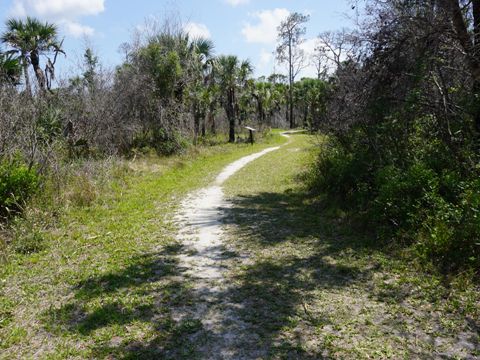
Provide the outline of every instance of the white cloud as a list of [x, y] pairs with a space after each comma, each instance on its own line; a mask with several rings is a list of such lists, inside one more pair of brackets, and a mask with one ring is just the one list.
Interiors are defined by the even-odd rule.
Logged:
[[[270, 75], [273, 71], [279, 74], [288, 75], [288, 67], [285, 66], [285, 64], [280, 64], [276, 61], [274, 52], [270, 52], [264, 48], [261, 50], [259, 60], [257, 64], [258, 72], [259, 75]], [[295, 79], [298, 80], [304, 77], [309, 77], [316, 78], [317, 74], [316, 67], [312, 61], [311, 57], [317, 44], [317, 38], [313, 38], [311, 39], [307, 39], [300, 45], [300, 49], [304, 51], [305, 57], [305, 62], [303, 67]]]
[[25, 6], [22, 1], [15, 0], [13, 4], [11, 10], [10, 8], [9, 15], [11, 15], [17, 17], [17, 16], [21, 17], [26, 16], [27, 12], [27, 11], [25, 8]]
[[271, 74], [273, 72], [275, 63], [275, 57], [273, 52], [266, 49], [267, 48], [262, 48], [257, 58], [256, 59], [255, 68], [255, 72], [256, 76], [267, 76]]
[[46, 18], [74, 18], [87, 15], [97, 15], [105, 10], [104, 0], [14, 0], [12, 12], [18, 16], [24, 16], [28, 14], [32, 14]]
[[93, 28], [88, 26], [86, 26], [74, 21], [66, 21], [62, 23], [67, 32], [73, 36], [79, 38], [83, 36], [92, 36], [95, 32]]
[[311, 38], [313, 39], [307, 39], [302, 42], [299, 46], [305, 53], [307, 56], [313, 54], [317, 46], [318, 40], [315, 38]]
[[299, 77], [317, 77], [317, 71], [315, 66], [312, 61], [312, 57], [318, 44], [317, 38], [313, 38], [311, 39], [307, 39], [302, 43], [298, 46], [304, 51], [305, 57], [305, 62], [306, 60], [305, 66], [300, 73]]
[[79, 37], [85, 35], [93, 35], [94, 29], [88, 26], [83, 25], [78, 22], [78, 19], [83, 16], [97, 15], [105, 10], [105, 0], [14, 0], [13, 5], [10, 10], [11, 15], [19, 17], [23, 17], [28, 15], [37, 17], [60, 24], [64, 29], [68, 33], [75, 37]]
[[262, 49], [260, 53], [260, 59], [259, 66], [263, 67], [271, 63], [273, 59], [273, 55], [272, 52], [270, 52], [264, 49]]
[[211, 34], [207, 26], [200, 23], [190, 22], [186, 24], [185, 24], [183, 28], [185, 32], [186, 32], [191, 36], [189, 37], [196, 38], [201, 37], [206, 39], [211, 38]]
[[225, 0], [226, 3], [231, 4], [229, 5], [236, 7], [234, 6], [242, 5], [250, 3], [250, 0]]
[[246, 23], [241, 31], [247, 42], [252, 43], [274, 44], [277, 39], [277, 29], [281, 22], [289, 16], [289, 10], [282, 8], [277, 8], [272, 10], [265, 10], [256, 12], [250, 15], [258, 20], [257, 24]]

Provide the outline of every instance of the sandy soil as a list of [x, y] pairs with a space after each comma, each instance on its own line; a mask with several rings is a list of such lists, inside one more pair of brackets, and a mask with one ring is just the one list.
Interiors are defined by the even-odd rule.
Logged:
[[[263, 350], [258, 346], [258, 336], [249, 328], [248, 324], [241, 321], [237, 313], [243, 304], [234, 302], [225, 295], [228, 291], [230, 284], [226, 283], [224, 275], [227, 270], [227, 263], [231, 255], [223, 243], [222, 219], [224, 215], [222, 209], [227, 209], [230, 205], [225, 199], [222, 189], [222, 185], [229, 177], [249, 163], [270, 152], [277, 150], [281, 147], [271, 147], [257, 153], [242, 158], [228, 165], [217, 177], [212, 185], [195, 192], [185, 198], [175, 218], [180, 230], [178, 236], [184, 248], [179, 258], [179, 263], [184, 275], [194, 283], [192, 305], [175, 311], [175, 317], [178, 322], [187, 318], [201, 320], [203, 329], [191, 337], [202, 358], [215, 359], [250, 359], [261, 358], [264, 354]], [[288, 138], [288, 133], [282, 135]]]

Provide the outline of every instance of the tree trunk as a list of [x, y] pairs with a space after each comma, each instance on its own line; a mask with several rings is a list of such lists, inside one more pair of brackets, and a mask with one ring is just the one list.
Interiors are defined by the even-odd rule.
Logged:
[[208, 114], [208, 124], [210, 124], [210, 130], [213, 135], [216, 135], [216, 127], [214, 111], [215, 111], [215, 105], [213, 102], [211, 105], [210, 103]]
[[206, 116], [204, 116], [202, 117], [201, 132], [201, 136], [204, 137], [206, 136]]
[[28, 66], [29, 67], [27, 60], [25, 56], [22, 57], [22, 62], [25, 80], [25, 84], [26, 90], [29, 95], [32, 95], [31, 83], [30, 81], [29, 70]]
[[294, 122], [293, 113], [293, 73], [292, 52], [292, 40], [290, 37], [288, 46], [289, 48], [289, 101], [288, 99], [289, 106], [288, 104], [289, 110], [289, 125], [291, 129], [295, 126]]
[[234, 116], [231, 116], [229, 120], [229, 141], [230, 143], [234, 143], [235, 141], [235, 121]]
[[197, 108], [197, 105], [194, 105], [193, 118], [194, 116], [194, 145], [197, 145], [200, 127], [200, 115]]
[[[474, 34], [473, 51], [475, 59], [476, 69], [480, 68], [480, 55], [478, 52], [480, 48], [480, 0], [472, 0], [473, 16], [474, 28], [473, 26]], [[477, 104], [476, 114], [474, 115], [475, 119], [475, 126], [478, 134], [480, 134], [480, 104]], [[480, 76], [476, 76], [474, 83], [474, 93], [477, 94], [477, 103], [478, 101], [478, 94], [480, 94]]]
[[[286, 115], [287, 120], [289, 120], [289, 109], [288, 102], [287, 100], [286, 109], [285, 107]], [[289, 122], [288, 125], [290, 125]]]
[[214, 115], [211, 112], [210, 116], [211, 120], [211, 133], [214, 135], [216, 135], [216, 124]]
[[253, 97], [256, 99], [257, 103], [257, 112], [258, 116], [257, 117], [257, 121], [261, 124], [263, 124], [265, 119], [263, 107], [263, 103], [261, 98], [260, 97], [260, 96], [253, 94]]
[[[478, 51], [480, 44], [480, 0], [472, 0], [473, 26], [473, 40], [469, 32], [467, 22], [462, 12], [459, 2], [456, 0], [440, 0], [439, 2], [445, 11], [451, 19], [455, 31], [459, 42], [466, 54], [468, 66], [474, 83], [473, 88], [474, 94], [480, 94], [480, 55]], [[475, 126], [478, 134], [480, 134], [480, 104], [478, 100], [472, 115], [473, 115], [475, 122]]]
[[307, 123], [308, 125], [308, 106], [306, 105], [304, 109], [303, 124], [304, 127]]
[[227, 109], [226, 108], [227, 117], [229, 121], [229, 142], [234, 144], [235, 140], [235, 114], [234, 101], [235, 95], [234, 97], [234, 92], [231, 88], [228, 92]]
[[31, 55], [31, 63], [34, 69], [34, 70], [37, 80], [39, 87], [42, 92], [45, 91], [46, 85], [46, 81], [45, 76], [42, 70], [41, 70], [39, 62], [40, 62], [39, 56], [38, 52], [32, 50]]
[[289, 96], [289, 124], [291, 129], [293, 129], [295, 126], [294, 116], [293, 107], [293, 96], [291, 93]]

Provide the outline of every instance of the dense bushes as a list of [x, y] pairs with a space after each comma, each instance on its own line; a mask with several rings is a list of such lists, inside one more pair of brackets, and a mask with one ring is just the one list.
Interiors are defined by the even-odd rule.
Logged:
[[[225, 57], [213, 57], [213, 44], [209, 39], [192, 38], [184, 31], [181, 22], [173, 17], [160, 23], [154, 22], [145, 24], [144, 31], [136, 33], [129, 44], [124, 44], [125, 58], [122, 64], [111, 70], [102, 67], [98, 57], [87, 47], [81, 64], [75, 74], [69, 74], [67, 78], [54, 80], [54, 58], [47, 55], [63, 53], [59, 44], [47, 54], [46, 49], [54, 43], [48, 39], [43, 39], [44, 32], [37, 34], [35, 29], [25, 29], [26, 36], [48, 45], [17, 41], [17, 30], [11, 29], [12, 36], [5, 36], [0, 40], [8, 49], [17, 51], [18, 61], [11, 63], [0, 57], [0, 248], [0, 256], [8, 252], [5, 247], [24, 254], [42, 249], [44, 231], [52, 224], [59, 213], [71, 206], [90, 206], [104, 189], [104, 183], [113, 182], [110, 165], [123, 157], [155, 152], [159, 155], [166, 156], [181, 152], [193, 144], [206, 143], [207, 139], [226, 141], [227, 128], [233, 135], [247, 122], [258, 129], [271, 125], [271, 119], [284, 113], [283, 91], [286, 86], [269, 82], [268, 91], [256, 94], [258, 103], [265, 104], [261, 117], [252, 97], [255, 87], [251, 71], [243, 71], [236, 65], [229, 73], [223, 74], [220, 60]], [[44, 52], [41, 60], [47, 60], [46, 71], [38, 68], [33, 78], [20, 67], [16, 73], [3, 71], [26, 60], [20, 57], [31, 52], [30, 45], [35, 45]], [[234, 96], [228, 99], [234, 112], [228, 122], [224, 108], [227, 84]], [[225, 85], [218, 74], [222, 74], [232, 81]], [[24, 20], [6, 23], [24, 27]], [[50, 31], [56, 35], [57, 29], [52, 25]], [[36, 21], [28, 17], [27, 22]], [[244, 64], [237, 59], [237, 65]]]
[[[479, 177], [480, 173], [478, 92], [480, 80], [470, 61], [478, 52], [464, 56], [473, 49], [458, 41], [457, 33], [463, 29], [459, 24], [458, 12], [460, 4], [454, 1], [447, 6], [424, 2], [413, 3], [403, 0], [386, 2], [368, 1], [365, 24], [343, 41], [353, 41], [351, 59], [340, 64], [331, 80], [327, 104], [327, 117], [322, 126], [329, 136], [315, 167], [311, 187], [325, 196], [330, 204], [337, 204], [368, 231], [382, 244], [387, 243], [409, 248], [425, 265], [429, 264], [444, 272], [458, 271], [468, 269], [480, 270], [480, 196]], [[471, 20], [473, 2], [463, 8], [465, 25]], [[474, 23], [475, 27], [480, 31], [480, 23]], [[465, 34], [471, 41], [473, 34]]]
[[327, 197], [326, 202], [341, 207], [379, 239], [385, 242], [395, 241], [396, 245], [411, 246], [422, 260], [437, 265], [442, 271], [450, 271], [472, 266], [480, 269], [480, 181], [475, 173], [466, 178], [453, 169], [444, 169], [439, 173], [429, 164], [417, 160], [401, 168], [394, 165], [376, 166], [355, 152], [348, 153], [338, 145], [324, 146], [315, 167], [311, 187]]
[[35, 168], [28, 167], [22, 160], [18, 158], [12, 161], [4, 161], [0, 162], [0, 217], [7, 217], [18, 212], [26, 202], [34, 193], [37, 189], [39, 182], [39, 176]]

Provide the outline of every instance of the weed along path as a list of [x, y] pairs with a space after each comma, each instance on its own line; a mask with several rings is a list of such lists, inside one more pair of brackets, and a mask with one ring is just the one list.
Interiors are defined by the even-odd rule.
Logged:
[[[214, 291], [223, 267], [214, 257], [226, 255], [221, 252], [212, 252], [216, 242], [217, 220], [215, 206], [207, 206], [198, 198], [186, 207], [184, 217], [195, 223], [207, 222], [201, 229], [203, 242], [190, 247], [186, 239], [184, 248], [176, 238], [176, 227], [171, 226], [179, 201], [196, 189], [205, 188], [214, 181], [223, 168], [234, 161], [268, 148], [282, 145], [287, 141], [274, 132], [255, 144], [225, 144], [196, 148], [184, 154], [165, 158], [150, 157], [121, 163], [114, 169], [120, 173], [109, 179], [93, 204], [72, 206], [62, 211], [54, 227], [42, 230], [42, 250], [31, 253], [12, 253], [7, 264], [0, 264], [0, 359], [192, 359], [210, 336], [201, 330], [204, 326], [198, 321], [203, 302], [194, 301], [205, 288], [213, 293], [205, 293], [206, 300], [222, 298]], [[235, 168], [231, 167], [217, 179], [213, 189], [206, 190], [210, 205], [222, 205], [222, 197], [217, 188]], [[200, 262], [188, 256], [197, 253], [209, 254], [212, 262]], [[203, 317], [213, 322], [222, 320], [213, 315], [218, 307], [204, 306], [213, 311]], [[185, 223], [183, 230], [198, 231]], [[199, 304], [198, 309], [193, 307], [192, 303]], [[206, 325], [206, 329], [217, 329]]]
[[[248, 164], [271, 152], [279, 150], [281, 146], [275, 146], [242, 158], [228, 165], [216, 178], [212, 185], [194, 192], [186, 197], [183, 201], [175, 219], [180, 229], [179, 240], [183, 246], [183, 250], [179, 257], [179, 265], [183, 272], [193, 284], [193, 292], [195, 300], [193, 304], [177, 310], [175, 316], [175, 321], [183, 321], [187, 318], [201, 322], [202, 332], [198, 350], [202, 357], [210, 359], [253, 359], [261, 357], [262, 353], [256, 345], [259, 340], [254, 333], [250, 332], [247, 324], [240, 320], [237, 314], [238, 309], [242, 304], [234, 302], [227, 296], [229, 286], [225, 276], [227, 268], [226, 261], [233, 256], [225, 246], [222, 218], [224, 217], [224, 210], [230, 206], [223, 193], [222, 186], [226, 180]], [[288, 133], [283, 133], [283, 137], [289, 137]]]
[[317, 138], [307, 134], [293, 134], [287, 140], [275, 132], [257, 144], [227, 144], [197, 149], [195, 153], [168, 158], [141, 159], [131, 163], [124, 177], [118, 177], [92, 205], [71, 208], [62, 215], [54, 229], [44, 229], [44, 250], [29, 254], [12, 254], [10, 261], [0, 268], [0, 359], [364, 359], [479, 359], [480, 352], [478, 291], [451, 292], [437, 276], [420, 271], [398, 255], [355, 232], [338, 212], [329, 213], [320, 199], [314, 198], [300, 177], [318, 156]]

